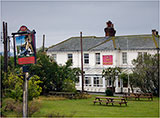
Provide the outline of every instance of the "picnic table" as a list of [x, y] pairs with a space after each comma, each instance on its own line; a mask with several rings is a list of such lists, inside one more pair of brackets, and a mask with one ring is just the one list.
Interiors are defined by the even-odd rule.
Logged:
[[136, 101], [137, 99], [140, 100], [140, 98], [148, 98], [149, 101], [150, 99], [153, 100], [153, 94], [151, 93], [133, 93], [129, 94], [125, 93], [123, 97], [123, 98], [127, 99], [128, 98], [135, 98]]
[[127, 102], [125, 98], [109, 97], [103, 97], [99, 96], [101, 97], [98, 96], [94, 98], [96, 99], [92, 102], [95, 104], [95, 103], [99, 103], [101, 106], [102, 103], [106, 103], [107, 106], [110, 102], [111, 103], [113, 107], [114, 103], [116, 103], [120, 104], [121, 107], [121, 104], [125, 104], [127, 107]]

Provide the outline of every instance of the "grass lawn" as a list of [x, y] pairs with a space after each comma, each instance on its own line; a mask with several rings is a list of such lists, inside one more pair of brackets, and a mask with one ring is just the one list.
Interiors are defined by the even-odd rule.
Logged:
[[149, 101], [144, 99], [140, 101], [128, 101], [128, 106], [126, 106], [123, 104], [120, 108], [120, 105], [118, 104], [114, 106], [110, 105], [107, 106], [103, 105], [99, 105], [98, 102], [95, 106], [93, 103], [94, 97], [95, 97], [94, 95], [90, 98], [86, 99], [70, 100], [66, 99], [64, 100], [60, 100], [44, 99], [40, 100], [41, 104], [41, 106], [40, 111], [35, 113], [33, 116], [38, 117], [45, 117], [49, 115], [50, 114], [59, 114], [60, 116], [79, 117], [159, 117], [159, 98], [154, 98], [154, 100], [153, 101]]

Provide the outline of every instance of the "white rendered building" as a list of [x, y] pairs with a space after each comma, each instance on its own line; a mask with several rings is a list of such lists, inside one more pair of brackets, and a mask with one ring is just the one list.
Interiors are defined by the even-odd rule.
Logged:
[[[145, 35], [139, 35], [117, 36], [111, 36], [103, 37], [87, 36], [82, 38], [83, 42], [83, 54], [84, 72], [85, 70], [84, 79], [84, 89], [85, 91], [94, 92], [105, 92], [106, 88], [111, 86], [111, 82], [108, 81], [103, 78], [102, 77], [102, 73], [103, 69], [110, 67], [118, 67], [122, 68], [122, 70], [128, 72], [126, 73], [130, 73], [132, 68], [133, 68], [132, 61], [134, 59], [136, 59], [139, 54], [146, 53], [154, 54], [157, 53], [158, 43], [158, 38], [157, 38], [152, 34], [149, 34]], [[52, 46], [47, 50], [47, 54], [53, 57], [55, 61], [59, 64], [65, 64], [68, 59], [72, 59], [73, 65], [73, 67], [77, 67], [81, 68], [81, 54], [80, 41], [80, 37], [72, 37], [62, 42]], [[114, 84], [116, 94], [117, 93], [124, 92], [128, 92], [128, 88], [127, 86], [123, 86], [123, 82], [122, 80], [117, 78]], [[77, 90], [81, 90], [82, 89], [81, 76], [79, 78], [79, 82], [76, 86]], [[136, 87], [134, 90], [137, 91]]]

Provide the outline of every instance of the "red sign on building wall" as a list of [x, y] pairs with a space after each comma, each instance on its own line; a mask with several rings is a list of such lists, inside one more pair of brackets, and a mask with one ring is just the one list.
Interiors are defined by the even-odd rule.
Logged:
[[113, 55], [103, 55], [103, 65], [113, 65]]

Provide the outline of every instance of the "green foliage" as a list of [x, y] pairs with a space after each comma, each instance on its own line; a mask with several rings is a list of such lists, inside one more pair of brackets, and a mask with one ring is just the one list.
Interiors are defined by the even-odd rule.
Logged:
[[35, 101], [31, 101], [30, 103], [29, 101], [29, 105], [28, 110], [29, 112], [28, 113], [30, 118], [36, 111], [37, 113], [40, 109], [41, 105], [40, 103]]
[[127, 87], [128, 85], [128, 74], [126, 73], [122, 73], [120, 76], [120, 77], [123, 81], [123, 87]]
[[[22, 76], [23, 74], [21, 73], [20, 75], [16, 73], [12, 72], [9, 72], [6, 78], [7, 79], [3, 79], [3, 86], [5, 86], [4, 91], [5, 94], [3, 94], [7, 97], [9, 97], [15, 99], [17, 101], [22, 101], [23, 99], [23, 91], [24, 81], [24, 77]], [[42, 90], [42, 88], [38, 85], [43, 82], [41, 81], [40, 81], [38, 76], [34, 75], [34, 76], [30, 78], [28, 86], [28, 96], [29, 100], [33, 100], [31, 99], [38, 97], [40, 94]]]
[[40, 82], [40, 77], [39, 77], [36, 75], [34, 75], [34, 76], [30, 78], [29, 83], [28, 93], [29, 97], [28, 95], [28, 100], [33, 100], [33, 98], [37, 98], [40, 94], [42, 92], [42, 88], [38, 85], [43, 82], [41, 80]]
[[76, 92], [75, 83], [74, 84], [73, 80], [67, 79], [65, 80], [64, 81], [62, 87], [62, 91], [67, 92]]
[[[43, 82], [43, 83], [39, 85], [43, 88], [43, 93], [48, 93], [50, 91], [69, 91], [73, 90], [74, 91], [73, 85], [78, 81], [78, 75], [80, 71], [80, 69], [76, 68], [71, 68], [72, 64], [70, 60], [65, 63], [67, 64], [63, 65], [58, 65], [57, 63], [44, 53], [40, 52], [38, 52], [37, 55], [37, 63], [31, 66], [30, 69], [30, 73], [37, 75], [38, 75]], [[68, 85], [65, 84], [69, 82], [72, 82]], [[73, 87], [69, 87], [70, 84]], [[68, 88], [63, 88], [66, 87]]]
[[110, 67], [108, 68], [103, 70], [102, 75], [102, 77], [104, 77], [109, 80], [111, 80], [112, 84], [112, 93], [113, 91], [114, 83], [116, 79], [116, 76], [119, 76], [120, 72], [121, 74], [121, 69], [119, 67], [115, 67], [115, 68]]
[[8, 97], [13, 98], [13, 99], [22, 101], [23, 91], [23, 77], [22, 76], [18, 77], [19, 76], [15, 73], [11, 72], [9, 72], [7, 77], [5, 77], [7, 78], [3, 80], [3, 86], [5, 86], [4, 93], [5, 91], [5, 96]]
[[[9, 98], [5, 98], [7, 99], [4, 99], [2, 106], [3, 115], [6, 116], [7, 113], [10, 112], [15, 112], [17, 116], [18, 117], [22, 117], [23, 108], [21, 107], [23, 107], [22, 102], [18, 101], [13, 100], [15, 99]], [[39, 111], [40, 107], [41, 106], [39, 102], [34, 101], [30, 101], [28, 105], [28, 113], [29, 117], [33, 115], [31, 114], [33, 114], [38, 111]]]
[[9, 111], [13, 111], [15, 109], [15, 105], [16, 101], [14, 99], [10, 98], [6, 99], [5, 99], [2, 104], [2, 108], [4, 112]]
[[156, 55], [145, 54], [141, 55], [136, 59], [133, 60], [133, 64], [135, 67], [133, 70], [133, 76], [136, 81], [136, 86], [138, 86], [142, 91], [146, 93], [147, 92], [151, 92], [155, 94], [158, 94], [159, 93], [158, 78], [158, 68], [157, 66], [160, 61], [160, 59], [158, 63], [157, 57], [158, 59], [157, 55]]
[[136, 73], [132, 73], [126, 74], [128, 73], [122, 73], [120, 76], [120, 77], [123, 81], [123, 86], [127, 87], [128, 85], [128, 79], [129, 77], [129, 82], [132, 92], [133, 93], [134, 93], [134, 89], [132, 88], [137, 87], [138, 82], [136, 78], [138, 77], [134, 74]]
[[111, 89], [106, 89], [105, 93], [107, 97], [108, 96], [113, 96], [113, 93]]

